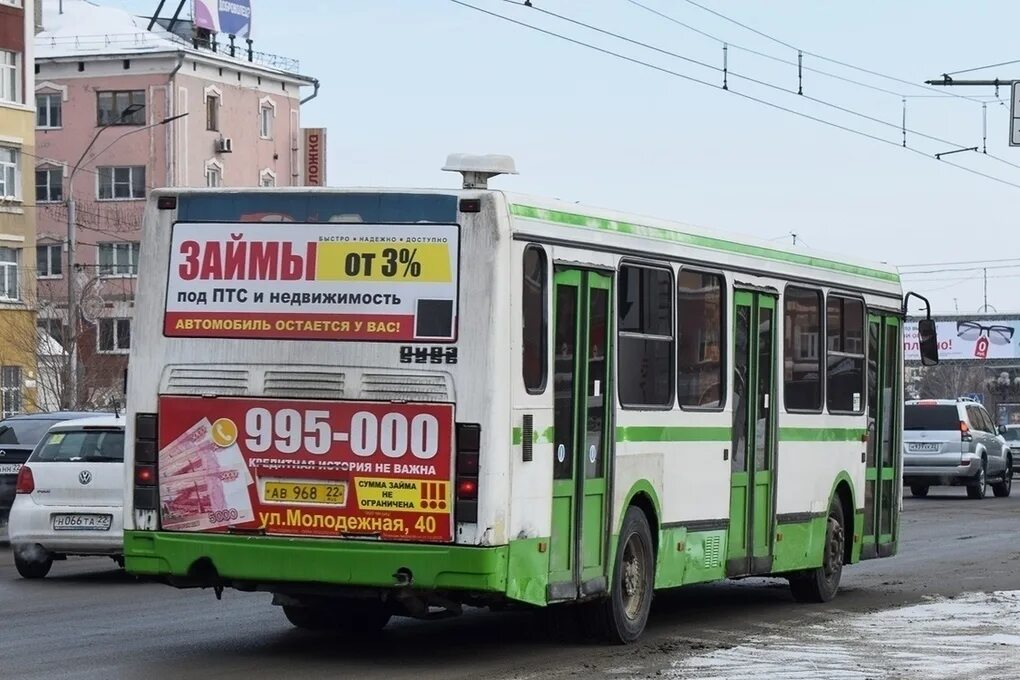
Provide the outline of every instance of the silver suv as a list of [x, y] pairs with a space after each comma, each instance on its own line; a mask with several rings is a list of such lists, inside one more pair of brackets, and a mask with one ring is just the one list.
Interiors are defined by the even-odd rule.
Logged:
[[995, 497], [1009, 497], [1012, 480], [1012, 457], [1009, 446], [985, 409], [978, 402], [962, 399], [908, 401], [905, 406], [903, 455], [904, 461], [903, 480], [914, 496], [924, 497], [932, 485], [965, 485], [969, 498], [978, 499], [985, 497], [987, 486], [991, 484]]

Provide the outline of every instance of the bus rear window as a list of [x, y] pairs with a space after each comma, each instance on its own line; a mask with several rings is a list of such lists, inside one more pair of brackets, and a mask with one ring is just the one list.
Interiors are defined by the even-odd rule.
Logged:
[[905, 430], [924, 431], [935, 431], [958, 430], [960, 421], [956, 405], [934, 405], [930, 406], [918, 405], [907, 405], [905, 409]]

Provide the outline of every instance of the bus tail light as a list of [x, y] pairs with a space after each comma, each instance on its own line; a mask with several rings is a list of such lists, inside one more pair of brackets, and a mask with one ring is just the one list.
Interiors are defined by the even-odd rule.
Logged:
[[157, 415], [150, 413], [138, 413], [135, 417], [134, 460], [134, 509], [139, 510], [157, 510], [159, 506], [157, 456]]
[[28, 465], [22, 465], [18, 473], [16, 480], [16, 494], [29, 494], [33, 493], [35, 489], [34, 478], [32, 471]]
[[970, 431], [970, 429], [967, 423], [963, 421], [960, 421], [961, 441], [965, 442], [969, 442], [973, 440], [973, 437]]
[[456, 473], [455, 492], [455, 522], [476, 523], [478, 515], [478, 479], [480, 464], [480, 425], [467, 423], [456, 423], [456, 445], [457, 449], [455, 464]]

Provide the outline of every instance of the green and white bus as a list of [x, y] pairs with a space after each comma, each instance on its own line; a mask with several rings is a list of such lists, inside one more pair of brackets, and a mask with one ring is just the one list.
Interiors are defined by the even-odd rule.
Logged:
[[584, 607], [609, 641], [633, 642], [645, 627], [654, 590], [752, 575], [785, 577], [798, 601], [827, 601], [835, 595], [844, 565], [895, 554], [899, 538], [903, 298], [895, 268], [814, 254], [671, 222], [488, 189], [489, 177], [514, 170], [509, 157], [453, 155], [446, 166], [463, 174], [463, 189], [177, 189], [154, 192], [146, 208], [128, 381], [125, 565], [131, 573], [161, 577], [174, 586], [270, 592], [295, 626], [365, 633], [382, 628], [392, 616], [435, 617], [473, 606]]

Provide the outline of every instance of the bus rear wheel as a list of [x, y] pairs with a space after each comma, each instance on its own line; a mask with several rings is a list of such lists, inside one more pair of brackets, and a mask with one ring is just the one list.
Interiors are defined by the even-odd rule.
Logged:
[[831, 601], [838, 590], [844, 561], [845, 537], [843, 510], [838, 498], [833, 498], [828, 512], [826, 533], [821, 566], [789, 577], [791, 592], [795, 600], [802, 602], [820, 603]]
[[287, 620], [297, 628], [308, 630], [344, 632], [354, 635], [370, 635], [381, 631], [391, 618], [391, 614], [382, 603], [353, 600], [332, 600], [327, 603], [323, 603], [312, 606], [286, 605], [282, 607]]
[[635, 506], [627, 508], [618, 542], [609, 597], [593, 604], [597, 628], [602, 637], [616, 644], [628, 644], [636, 641], [645, 628], [650, 611], [653, 594], [655, 561], [650, 527], [644, 512]]

